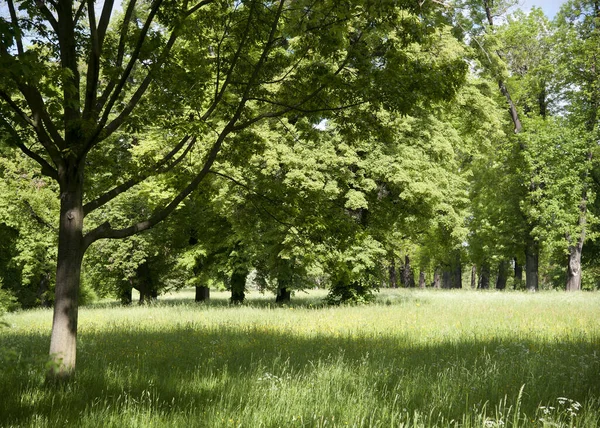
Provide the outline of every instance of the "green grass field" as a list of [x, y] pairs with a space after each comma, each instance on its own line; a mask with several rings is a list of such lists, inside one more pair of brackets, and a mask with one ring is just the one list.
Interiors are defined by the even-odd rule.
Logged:
[[194, 304], [191, 291], [166, 296], [153, 306], [123, 308], [109, 302], [81, 309], [76, 381], [59, 387], [44, 386], [45, 360], [49, 344], [51, 310], [35, 310], [4, 315], [5, 326], [0, 328], [0, 426], [79, 427], [238, 427], [362, 426], [369, 427], [430, 426], [500, 427], [515, 426], [567, 426], [600, 427], [600, 294], [547, 292], [538, 294], [459, 291], [382, 290], [375, 305], [331, 308], [320, 304], [324, 292], [297, 293], [291, 305], [279, 307], [271, 303], [273, 297], [250, 293], [246, 306], [228, 307], [226, 293], [213, 293], [211, 304]]

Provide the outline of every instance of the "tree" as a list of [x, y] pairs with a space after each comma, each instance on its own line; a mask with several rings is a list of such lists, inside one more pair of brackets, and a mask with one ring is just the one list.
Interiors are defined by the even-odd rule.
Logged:
[[584, 183], [579, 192], [578, 219], [564, 234], [568, 245], [568, 258], [566, 287], [568, 291], [581, 290], [581, 260], [584, 244], [589, 227], [590, 214], [587, 208], [593, 195], [588, 183], [598, 141], [598, 120], [600, 108], [600, 77], [599, 73], [600, 19], [600, 3], [596, 0], [571, 0], [564, 5], [556, 19], [560, 74], [559, 80], [562, 85], [562, 94], [571, 122], [585, 129], [588, 150], [585, 159], [579, 159], [582, 163], [588, 166], [584, 171], [579, 173], [579, 181]]
[[[59, 183], [60, 203], [55, 305], [50, 351], [53, 362], [51, 378], [69, 378], [75, 367], [78, 297], [82, 259], [88, 247], [97, 240], [126, 238], [161, 223], [202, 182], [222, 150], [235, 150], [232, 137], [259, 122], [287, 114], [310, 115], [368, 101], [407, 113], [422, 99], [442, 99], [452, 96], [466, 64], [455, 53], [439, 50], [434, 14], [438, 4], [407, 1], [402, 3], [282, 1], [272, 2], [222, 0], [125, 2], [122, 16], [114, 12], [114, 0], [105, 0], [98, 18], [93, 2], [8, 0], [10, 19], [0, 21], [0, 88], [2, 127], [13, 136], [12, 144], [38, 163], [43, 174]], [[101, 208], [151, 175], [170, 172], [197, 145], [203, 154], [196, 170], [183, 173], [185, 185], [162, 201], [146, 219], [133, 215], [130, 225], [114, 226], [102, 215]], [[124, 169], [130, 149], [123, 143], [150, 127], [169, 129], [153, 161], [133, 170]], [[417, 46], [431, 57], [426, 69], [411, 57], [410, 50]], [[119, 171], [109, 180], [100, 179], [110, 155]]]

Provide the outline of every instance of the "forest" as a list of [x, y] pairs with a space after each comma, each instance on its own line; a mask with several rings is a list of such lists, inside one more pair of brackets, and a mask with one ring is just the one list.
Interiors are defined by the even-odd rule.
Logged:
[[538, 290], [597, 290], [600, 283], [600, 239], [598, 224], [600, 74], [600, 1], [568, 0], [552, 21], [538, 8], [522, 13], [511, 0], [319, 0], [131, 0], [125, 1], [7, 0], [0, 13], [0, 309], [54, 306], [50, 353], [55, 377], [69, 377], [74, 370], [79, 305], [107, 295], [131, 304], [133, 288], [146, 303], [168, 290], [195, 287], [197, 301], [209, 299], [210, 289], [229, 290], [231, 303], [242, 303], [250, 285], [271, 294], [276, 302], [289, 302], [292, 291], [323, 287], [331, 304], [369, 302], [379, 288], [415, 287]]

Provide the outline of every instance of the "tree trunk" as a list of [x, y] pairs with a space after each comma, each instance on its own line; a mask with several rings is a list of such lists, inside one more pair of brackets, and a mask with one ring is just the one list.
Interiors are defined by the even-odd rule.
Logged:
[[419, 288], [423, 288], [422, 289], [426, 288], [426, 283], [425, 272], [422, 270], [421, 269], [419, 276]]
[[529, 238], [526, 249], [526, 289], [533, 292], [537, 291], [539, 287], [538, 271], [539, 255], [539, 242], [533, 238]]
[[392, 257], [390, 262], [389, 271], [389, 286], [392, 288], [397, 288], [398, 286], [397, 278], [397, 274], [395, 262], [395, 258], [393, 257]]
[[522, 265], [520, 265], [517, 258], [515, 256], [514, 261], [514, 270], [515, 288], [519, 288], [522, 283], [523, 279], [523, 269]]
[[473, 265], [471, 271], [471, 289], [476, 289], [477, 285], [477, 269], [476, 265]]
[[41, 307], [48, 308], [52, 305], [48, 298], [50, 283], [50, 272], [43, 272], [40, 277], [39, 285], [37, 293], [37, 298]]
[[82, 175], [77, 173], [67, 174], [62, 171], [60, 198], [61, 199], [55, 296], [53, 320], [50, 347], [50, 366], [47, 376], [47, 380], [52, 381], [70, 379], [74, 373], [76, 361], [76, 348], [78, 313], [78, 302], [80, 282], [81, 266], [85, 250], [83, 238], [83, 219], [82, 196], [83, 182]]
[[444, 289], [448, 289], [452, 288], [452, 272], [446, 269], [444, 269], [442, 273], [442, 288]]
[[403, 267], [402, 268], [402, 276], [401, 274], [402, 279], [401, 279], [404, 286], [407, 287], [411, 288], [415, 287], [414, 274], [412, 270], [412, 268], [410, 264], [410, 259], [408, 255], [406, 255], [405, 258], [405, 262]]
[[196, 286], [195, 289], [195, 302], [205, 302], [210, 300], [210, 288], [206, 286]]
[[508, 272], [507, 273], [508, 267], [508, 263], [504, 260], [502, 260], [499, 264], [498, 270], [498, 274], [496, 282], [496, 287], [494, 287], [498, 290], [504, 290], [506, 287]]
[[245, 287], [246, 279], [249, 273], [247, 269], [242, 268], [238, 268], [232, 273], [231, 280], [231, 297], [230, 302], [234, 304], [240, 304], [244, 302], [245, 296]]
[[581, 290], [581, 265], [582, 245], [577, 244], [577, 245], [569, 247], [569, 257], [568, 261], [567, 272], [566, 291], [577, 291]]
[[458, 254], [455, 267], [454, 268], [452, 274], [452, 288], [461, 289], [462, 287], [462, 266], [460, 258], [460, 254]]
[[134, 289], [130, 286], [128, 285], [126, 286], [120, 290], [120, 301], [122, 305], [131, 305], [132, 301], [132, 289]]
[[436, 268], [434, 274], [434, 276], [433, 287], [438, 289], [441, 288], [441, 280], [439, 270], [439, 268]]
[[484, 262], [481, 267], [479, 281], [478, 285], [478, 289], [489, 289], [490, 277], [490, 267], [488, 263]]
[[291, 299], [291, 291], [285, 287], [281, 287], [277, 289], [276, 303], [289, 303]]
[[144, 261], [143, 263], [139, 265], [136, 271], [137, 277], [136, 276], [137, 288], [140, 292], [140, 296], [139, 303], [140, 305], [156, 301], [157, 297], [157, 291], [153, 282], [151, 273], [148, 261]]

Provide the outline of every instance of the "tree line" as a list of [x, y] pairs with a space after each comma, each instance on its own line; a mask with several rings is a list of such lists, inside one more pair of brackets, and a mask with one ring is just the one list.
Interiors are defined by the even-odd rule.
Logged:
[[0, 304], [54, 305], [50, 354], [53, 360], [50, 378], [70, 378], [75, 366], [78, 306], [89, 294], [114, 295], [130, 303], [132, 287], [147, 301], [166, 288], [196, 286], [198, 301], [207, 298], [209, 287], [224, 286], [232, 290], [232, 302], [242, 302], [248, 277], [286, 302], [292, 290], [317, 286], [328, 287], [330, 302], [367, 301], [379, 286], [462, 287], [466, 277], [475, 287], [597, 289], [596, 208], [599, 86], [598, 71], [600, 7], [597, 1], [569, 0], [552, 22], [540, 10], [509, 12], [510, 2], [487, 0], [436, 1], [186, 0], [129, 0], [116, 7], [115, 1], [9, 0], [0, 18], [0, 136], [2, 187], [0, 194]]

